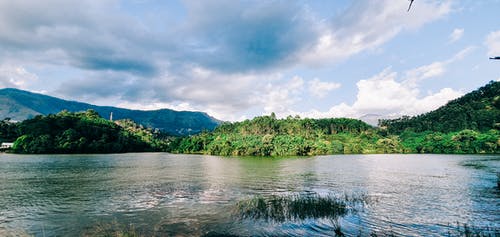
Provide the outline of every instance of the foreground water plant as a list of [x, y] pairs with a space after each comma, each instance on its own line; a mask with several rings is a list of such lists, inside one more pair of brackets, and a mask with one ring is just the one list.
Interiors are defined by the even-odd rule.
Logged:
[[335, 220], [346, 215], [352, 211], [356, 211], [358, 206], [364, 204], [367, 200], [365, 196], [353, 197], [345, 195], [341, 197], [330, 194], [325, 196], [317, 194], [292, 194], [281, 196], [275, 195], [267, 197], [262, 196], [258, 196], [248, 199], [240, 201], [233, 207], [233, 216], [239, 219], [259, 219], [267, 221], [281, 222], [290, 221], [300, 221], [310, 218], [314, 219], [321, 218], [333, 219]]

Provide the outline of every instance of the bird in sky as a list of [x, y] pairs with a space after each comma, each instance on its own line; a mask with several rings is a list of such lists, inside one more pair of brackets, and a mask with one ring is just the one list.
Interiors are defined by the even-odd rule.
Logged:
[[412, 4], [414, 0], [409, 0], [410, 2], [407, 12], [408, 10], [408, 13], [411, 8]]
[[500, 60], [500, 56], [496, 56], [498, 57], [491, 57], [488, 59], [495, 60]]

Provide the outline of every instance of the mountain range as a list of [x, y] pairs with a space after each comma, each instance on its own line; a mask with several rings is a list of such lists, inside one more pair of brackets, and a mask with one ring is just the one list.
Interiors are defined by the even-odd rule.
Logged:
[[171, 135], [185, 135], [198, 133], [204, 130], [212, 130], [221, 122], [205, 113], [201, 112], [185, 111], [178, 111], [167, 109], [152, 110], [148, 111], [142, 110], [135, 110], [106, 106], [99, 106], [86, 103], [65, 100], [54, 97], [12, 88], [0, 89], [0, 119], [9, 118], [16, 121], [20, 121], [31, 118], [37, 115], [41, 115], [54, 114], [64, 110], [72, 112], [84, 111], [90, 109], [94, 110], [101, 116], [105, 118], [109, 118], [112, 112], [113, 119], [117, 120], [122, 119], [130, 119], [146, 127], [156, 128]]

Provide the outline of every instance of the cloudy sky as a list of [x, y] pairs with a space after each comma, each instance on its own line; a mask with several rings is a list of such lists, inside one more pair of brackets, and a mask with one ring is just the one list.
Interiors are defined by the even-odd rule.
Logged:
[[291, 1], [207, 0], [201, 1], [127, 0], [43, 0], [17, 0], [13, 1], [0, 1], [0, 88], [11, 87], [89, 103], [137, 109], [153, 109], [164, 108], [203, 111], [219, 119], [234, 121], [275, 112], [278, 116], [297, 115], [304, 117], [359, 117], [369, 114], [388, 116], [413, 115], [434, 109], [448, 101], [500, 77], [500, 61], [489, 60], [488, 56], [500, 56], [500, 27], [498, 19], [500, 0], [415, 0], [411, 10], [407, 13], [408, 0], [303, 0]]

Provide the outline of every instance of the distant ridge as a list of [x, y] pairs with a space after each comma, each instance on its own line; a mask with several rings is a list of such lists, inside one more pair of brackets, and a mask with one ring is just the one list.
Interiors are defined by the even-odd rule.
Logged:
[[162, 109], [149, 111], [139, 110], [133, 110], [108, 106], [99, 106], [86, 103], [65, 100], [54, 97], [12, 88], [0, 89], [0, 119], [9, 118], [13, 120], [20, 121], [39, 115], [55, 114], [63, 110], [67, 110], [73, 112], [83, 111], [92, 109], [99, 113], [102, 117], [107, 118], [113, 113], [113, 119], [117, 120], [122, 119], [130, 119], [144, 126], [149, 127], [156, 128], [173, 135], [185, 135], [198, 133], [204, 130], [212, 130], [221, 122], [216, 119], [203, 112], [181, 111], [176, 111], [168, 109]]

